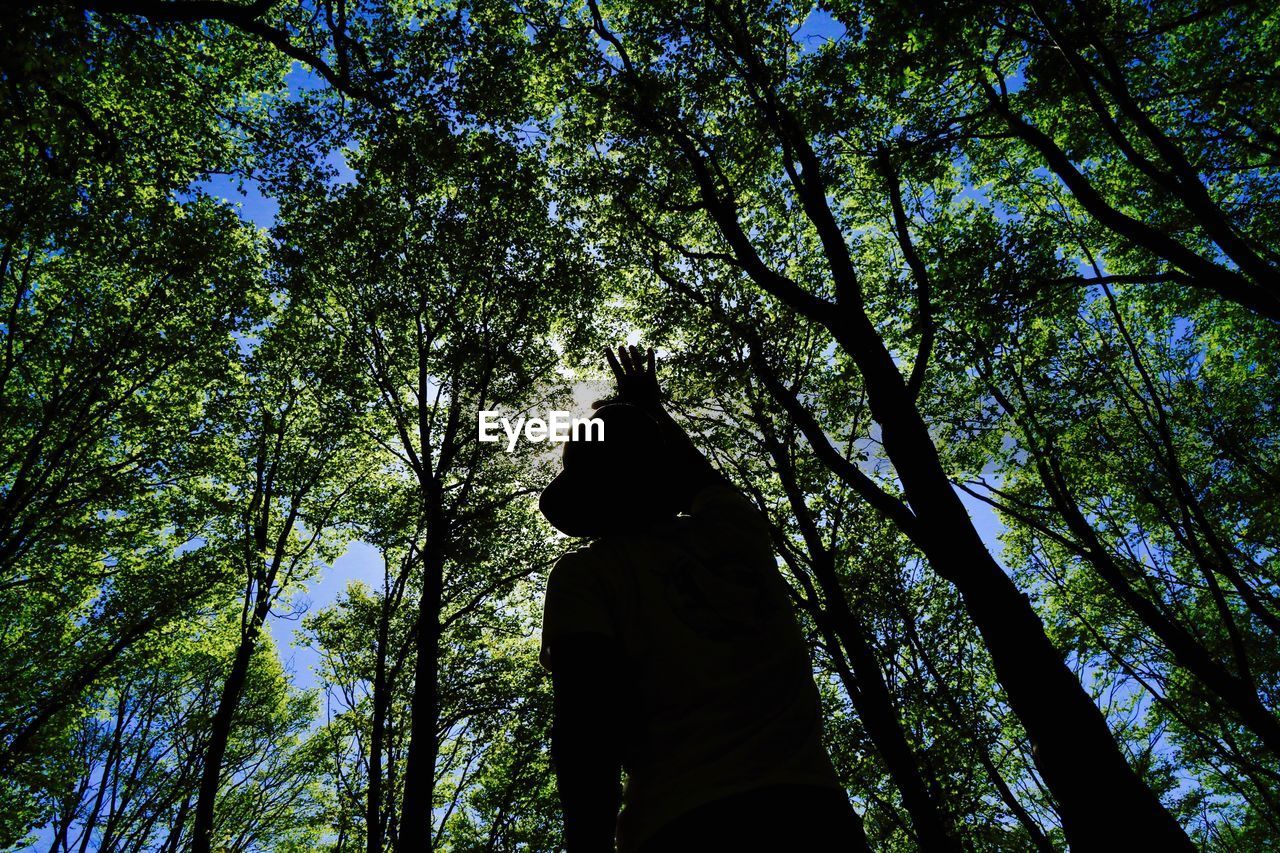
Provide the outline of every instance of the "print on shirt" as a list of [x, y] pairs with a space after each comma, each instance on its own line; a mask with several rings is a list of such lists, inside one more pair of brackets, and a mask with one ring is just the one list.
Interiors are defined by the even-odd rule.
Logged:
[[706, 639], [726, 641], [758, 634], [766, 628], [776, 611], [773, 599], [767, 593], [761, 573], [738, 560], [710, 555], [700, 555], [680, 546], [680, 559], [654, 568], [662, 580], [674, 612], [691, 629]]

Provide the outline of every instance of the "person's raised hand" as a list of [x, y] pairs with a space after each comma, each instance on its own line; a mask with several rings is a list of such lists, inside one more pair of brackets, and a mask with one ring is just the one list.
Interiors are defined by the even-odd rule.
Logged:
[[616, 353], [606, 347], [604, 353], [615, 378], [617, 389], [615, 396], [593, 402], [592, 407], [597, 408], [610, 403], [628, 403], [647, 410], [661, 408], [661, 392], [656, 376], [656, 356], [652, 347], [642, 353], [638, 346], [618, 346]]

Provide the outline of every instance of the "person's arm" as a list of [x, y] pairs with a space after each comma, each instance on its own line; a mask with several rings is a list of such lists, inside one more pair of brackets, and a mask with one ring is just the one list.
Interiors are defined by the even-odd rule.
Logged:
[[729, 482], [694, 444], [686, 432], [662, 405], [661, 390], [656, 377], [656, 356], [651, 347], [644, 354], [636, 346], [626, 347], [619, 346], [616, 353], [606, 348], [605, 354], [617, 382], [618, 394], [609, 400], [597, 402], [597, 406], [610, 402], [630, 403], [645, 411], [658, 423], [673, 459], [674, 482], [673, 486], [680, 511], [687, 511], [698, 493], [709, 486], [716, 485], [732, 487]]
[[563, 813], [565, 846], [568, 853], [604, 853], [614, 850], [615, 827], [620, 804], [621, 748], [618, 729], [621, 716], [618, 685], [618, 660], [616, 641], [604, 634], [583, 633], [557, 635], [550, 658], [554, 696], [554, 712], [551, 751]]
[[570, 853], [602, 853], [613, 850], [615, 827], [620, 804], [622, 693], [622, 653], [609, 615], [608, 594], [599, 577], [599, 566], [579, 552], [572, 552], [558, 559], [547, 580], [540, 661], [551, 674], [553, 693], [553, 713], [551, 755], [563, 811], [566, 847]]

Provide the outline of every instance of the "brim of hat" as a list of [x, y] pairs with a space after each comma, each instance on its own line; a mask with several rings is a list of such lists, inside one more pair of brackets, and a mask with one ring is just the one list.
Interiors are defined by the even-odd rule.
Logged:
[[588, 537], [600, 535], [607, 526], [609, 517], [609, 502], [600, 492], [600, 483], [588, 473], [565, 470], [555, 477], [542, 492], [539, 501], [539, 510], [555, 528], [569, 536]]

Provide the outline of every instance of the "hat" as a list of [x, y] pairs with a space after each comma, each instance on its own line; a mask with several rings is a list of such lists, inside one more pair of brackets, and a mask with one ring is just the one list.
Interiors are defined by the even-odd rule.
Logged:
[[599, 428], [576, 431], [564, 445], [562, 456], [563, 470], [541, 493], [539, 509], [553, 526], [569, 536], [590, 537], [619, 531], [640, 521], [676, 514], [675, 509], [664, 514], [665, 476], [669, 463], [661, 430], [653, 418], [634, 405], [619, 403], [604, 406], [594, 412], [593, 417], [601, 421], [603, 437]]

